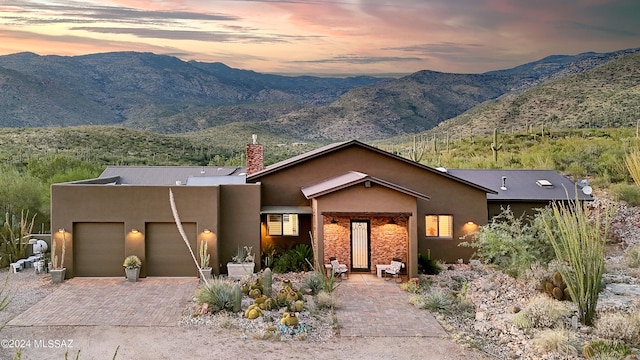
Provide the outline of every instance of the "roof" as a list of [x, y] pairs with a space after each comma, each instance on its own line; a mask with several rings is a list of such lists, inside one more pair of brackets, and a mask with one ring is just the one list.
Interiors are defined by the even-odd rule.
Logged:
[[380, 154], [384, 155], [434, 173], [454, 180], [460, 182], [488, 193], [494, 193], [495, 191], [489, 188], [486, 188], [478, 184], [456, 177], [433, 168], [391, 153], [385, 151], [361, 142], [357, 140], [350, 140], [352, 141], [341, 142], [330, 144], [319, 148], [290, 158], [268, 166], [262, 170], [251, 174], [247, 178], [248, 183], [258, 181], [260, 177], [295, 165], [321, 156], [339, 150], [352, 146], [359, 146]]
[[378, 178], [373, 177], [363, 173], [354, 171], [350, 171], [342, 175], [337, 176], [312, 185], [304, 187], [301, 190], [307, 199], [318, 197], [324, 195], [355, 185], [368, 182], [375, 183], [380, 185], [406, 194], [415, 197], [427, 200], [430, 200], [429, 196], [425, 195]]
[[98, 178], [118, 178], [117, 185], [174, 185], [178, 184], [195, 185], [212, 185], [245, 183], [246, 175], [245, 168], [241, 167], [190, 166], [108, 166]]
[[[573, 181], [553, 170], [520, 170], [510, 169], [506, 170], [490, 169], [446, 169], [448, 173], [453, 175], [495, 190], [495, 194], [488, 193], [487, 197], [488, 201], [548, 201], [576, 199], [576, 188], [577, 192], [578, 200], [592, 200], [592, 197], [583, 193], [576, 185]], [[505, 179], [506, 190], [501, 188], [503, 175]], [[547, 180], [551, 185], [546, 184], [540, 180]]]

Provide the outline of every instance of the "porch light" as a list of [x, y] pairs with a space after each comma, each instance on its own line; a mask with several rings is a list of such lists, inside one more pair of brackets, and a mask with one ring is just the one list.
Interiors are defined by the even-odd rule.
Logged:
[[65, 231], [65, 229], [63, 228], [59, 228], [58, 232], [60, 233], [64, 233]]
[[211, 230], [207, 228], [206, 227], [203, 231], [203, 233], [207, 234], [211, 233]]
[[476, 224], [472, 221], [469, 221], [465, 224], [471, 226], [475, 225]]
[[132, 228], [131, 230], [132, 234], [133, 232], [134, 234], [139, 232], [140, 231], [136, 228]]
[[333, 218], [332, 219], [330, 222], [332, 224], [336, 224], [339, 222]]

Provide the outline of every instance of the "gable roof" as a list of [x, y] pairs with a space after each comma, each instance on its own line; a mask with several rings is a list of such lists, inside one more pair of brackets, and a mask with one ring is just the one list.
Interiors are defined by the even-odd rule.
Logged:
[[98, 178], [118, 178], [117, 184], [122, 185], [175, 185], [179, 182], [186, 185], [208, 185], [231, 184], [245, 184], [246, 172], [244, 168], [240, 167], [189, 166], [108, 166]]
[[[446, 171], [453, 175], [495, 190], [495, 193], [490, 193], [486, 196], [488, 201], [541, 201], [576, 200], [575, 183], [566, 177], [553, 170], [526, 170], [508, 169], [504, 170], [492, 169], [447, 169]], [[588, 200], [592, 200], [592, 196], [584, 194], [578, 187], [577, 195], [579, 201]], [[501, 189], [503, 175], [505, 178], [506, 190]], [[547, 180], [551, 185], [546, 185], [538, 180]]]
[[340, 142], [327, 145], [319, 148], [290, 158], [268, 166], [262, 170], [251, 174], [247, 176], [247, 182], [258, 182], [260, 177], [279, 171], [324, 155], [353, 146], [358, 146], [383, 155], [411, 165], [465, 184], [488, 193], [494, 193], [496, 191], [473, 182], [460, 178], [408, 159], [385, 151], [370, 145], [361, 142], [357, 140], [349, 140], [351, 141]]
[[318, 197], [324, 195], [359, 184], [369, 182], [373, 183], [404, 193], [408, 195], [426, 200], [430, 200], [430, 197], [420, 193], [378, 178], [359, 172], [351, 171], [341, 175], [337, 176], [312, 185], [303, 187], [301, 190], [307, 199]]

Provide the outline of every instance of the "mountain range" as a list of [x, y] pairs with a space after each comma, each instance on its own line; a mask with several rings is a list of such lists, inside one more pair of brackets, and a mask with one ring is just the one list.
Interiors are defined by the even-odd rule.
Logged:
[[[186, 62], [171, 56], [132, 52], [103, 53], [80, 56], [41, 56], [31, 53], [19, 53], [0, 57], [0, 127], [43, 127], [89, 125], [110, 125], [170, 134], [229, 127], [236, 129], [244, 124], [269, 132], [307, 140], [330, 141], [356, 138], [366, 140], [418, 133], [433, 129], [463, 131], [454, 126], [486, 128], [504, 124], [530, 112], [535, 119], [564, 119], [562, 107], [552, 114], [545, 110], [548, 102], [580, 94], [581, 103], [599, 101], [586, 92], [585, 80], [591, 88], [607, 88], [597, 94], [611, 93], [610, 103], [618, 107], [638, 111], [637, 103], [627, 99], [638, 95], [638, 49], [627, 49], [608, 53], [585, 53], [577, 55], [556, 55], [509, 69], [477, 74], [453, 74], [424, 70], [399, 78], [364, 76], [338, 78], [310, 76], [281, 76], [231, 68], [221, 63]], [[462, 115], [490, 107], [494, 115]], [[552, 91], [549, 85], [569, 81]], [[544, 106], [540, 105], [541, 94], [546, 94]], [[483, 118], [482, 124], [472, 122], [473, 118]]]

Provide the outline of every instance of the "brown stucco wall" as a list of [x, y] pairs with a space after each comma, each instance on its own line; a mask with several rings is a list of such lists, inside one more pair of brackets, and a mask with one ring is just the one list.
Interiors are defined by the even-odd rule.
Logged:
[[218, 270], [223, 273], [227, 273], [226, 265], [232, 258], [237, 253], [238, 247], [251, 246], [255, 256], [256, 272], [260, 269], [260, 191], [260, 185], [222, 185], [220, 193], [220, 221], [219, 258]]
[[[425, 254], [430, 251], [433, 259], [440, 259], [446, 261], [455, 261], [460, 258], [467, 260], [471, 253], [469, 249], [457, 246], [466, 234], [464, 223], [471, 221], [478, 225], [486, 224], [488, 218], [486, 192], [450, 178], [434, 170], [430, 171], [401, 160], [379, 153], [357, 145], [352, 145], [342, 149], [316, 157], [282, 170], [266, 174], [252, 180], [262, 182], [262, 205], [309, 205], [310, 201], [301, 194], [300, 188], [352, 171], [359, 171], [421, 193], [430, 196], [430, 201], [418, 200], [417, 216], [413, 217], [409, 229], [415, 229], [418, 243], [416, 251]], [[452, 239], [443, 240], [426, 238], [425, 219], [426, 214], [454, 214], [454, 235]], [[321, 231], [322, 223], [313, 223], [314, 229]]]
[[[149, 186], [70, 184], [56, 184], [51, 186], [51, 223], [53, 229], [67, 228], [65, 235], [67, 242], [65, 262], [67, 277], [74, 277], [74, 256], [83, 256], [73, 251], [73, 234], [67, 229], [73, 229], [74, 223], [124, 223], [124, 232], [121, 237], [111, 241], [125, 241], [125, 252], [121, 257], [131, 254], [139, 255], [144, 264], [145, 258], [145, 232], [131, 233], [131, 229], [144, 230], [147, 223], [169, 223], [174, 222], [169, 200], [169, 188], [173, 191], [177, 210], [183, 223], [196, 223], [197, 233], [196, 245], [203, 239], [208, 241], [211, 258], [210, 266], [216, 271], [221, 268], [232, 248], [235, 254], [236, 244], [255, 245], [254, 249], [259, 247], [259, 185], [187, 186]], [[144, 265], [141, 270], [141, 276], [146, 276]], [[212, 230], [210, 234], [205, 234], [204, 229]], [[54, 233], [54, 239], [61, 236]], [[192, 250], [197, 254], [197, 247]]]

